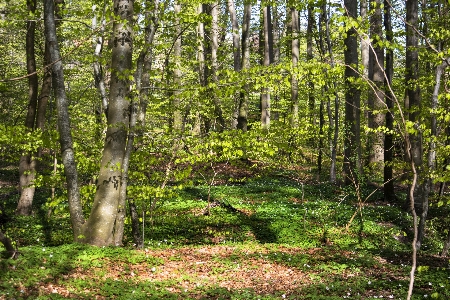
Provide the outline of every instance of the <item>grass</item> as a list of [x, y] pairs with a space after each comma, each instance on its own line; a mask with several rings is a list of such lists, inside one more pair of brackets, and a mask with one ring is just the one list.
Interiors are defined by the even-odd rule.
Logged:
[[[346, 226], [358, 206], [353, 192], [328, 184], [304, 184], [279, 176], [253, 177], [240, 184], [213, 186], [211, 190], [211, 202], [221, 204], [212, 208], [210, 215], [205, 214], [209, 187], [201, 185], [183, 189], [176, 197], [159, 201], [154, 212], [145, 217], [145, 250], [134, 250], [130, 239], [123, 248], [114, 247], [100, 248], [70, 243], [71, 234], [67, 211], [63, 205], [49, 220], [45, 216], [46, 190], [40, 191], [35, 204], [36, 215], [32, 217], [15, 217], [3, 226], [9, 236], [19, 243], [21, 254], [17, 261], [3, 258], [0, 263], [0, 299], [260, 299], [406, 299], [410, 266], [410, 216], [400, 208], [400, 204], [387, 204], [380, 201], [381, 194], [375, 194], [366, 204], [346, 232]], [[420, 257], [413, 299], [450, 299], [450, 279], [449, 260], [436, 255], [442, 246], [443, 238], [436, 229], [448, 225], [440, 222], [447, 213], [432, 206], [431, 224]], [[1, 200], [6, 212], [11, 216], [17, 199], [16, 195]]]

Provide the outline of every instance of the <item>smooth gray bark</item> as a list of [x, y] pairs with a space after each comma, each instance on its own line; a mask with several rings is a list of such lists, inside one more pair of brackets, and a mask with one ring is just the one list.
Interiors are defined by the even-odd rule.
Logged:
[[300, 45], [298, 36], [300, 32], [299, 23], [299, 17], [297, 9], [291, 7], [290, 12], [290, 26], [292, 34], [291, 51], [292, 70], [293, 69], [291, 80], [291, 125], [293, 128], [297, 128], [299, 119], [298, 112], [299, 112], [298, 91], [298, 80], [296, 72], [296, 69], [298, 65], [299, 57], [299, 47]]
[[[210, 34], [211, 60], [211, 75], [213, 83], [218, 84], [218, 72], [219, 66], [218, 59], [219, 37], [219, 5], [217, 1], [216, 1], [211, 4], [211, 16], [212, 18]], [[222, 111], [221, 102], [215, 91], [218, 87], [217, 86], [209, 91], [214, 103], [214, 112], [218, 122], [217, 126], [219, 131], [223, 131], [225, 128], [225, 122]]]
[[[271, 17], [271, 6], [267, 5], [263, 7], [263, 16], [264, 48], [264, 54], [263, 65], [267, 67], [273, 62], [273, 37]], [[271, 106], [270, 97], [270, 92], [268, 87], [263, 87], [261, 94], [261, 125], [263, 129], [268, 129], [270, 126], [271, 117], [270, 112], [270, 104]]]
[[[227, 7], [229, 12], [232, 29], [233, 51], [233, 68], [235, 72], [241, 72], [241, 55], [240, 42], [239, 27], [237, 19], [236, 12], [233, 0], [227, 0]], [[238, 124], [239, 108], [240, 97], [239, 94], [235, 94], [234, 99], [235, 97], [235, 108], [233, 111], [231, 126], [232, 129], [236, 129]]]
[[103, 10], [100, 27], [98, 30], [97, 17], [95, 11], [97, 6], [93, 5], [92, 10], [93, 10], [92, 29], [98, 31], [98, 36], [94, 37], [94, 60], [93, 64], [94, 76], [95, 85], [101, 97], [102, 109], [107, 118], [108, 100], [101, 62], [101, 57], [103, 48], [104, 40], [104, 33], [106, 24], [105, 15], [105, 7]]
[[120, 198], [120, 192], [123, 176], [123, 161], [125, 152], [129, 122], [129, 97], [130, 83], [128, 77], [132, 67], [132, 57], [133, 31], [132, 27], [133, 19], [133, 0], [114, 0], [114, 14], [116, 18], [113, 27], [112, 62], [111, 67], [110, 101], [108, 109], [107, 128], [105, 141], [98, 180], [97, 189], [89, 218], [83, 228], [84, 242], [99, 246], [113, 245], [113, 234]]
[[374, 171], [376, 176], [382, 172], [384, 160], [384, 132], [379, 128], [385, 126], [385, 114], [384, 110], [386, 107], [384, 97], [384, 48], [381, 44], [383, 41], [382, 16], [381, 8], [382, 0], [370, 0], [370, 6], [372, 13], [370, 17], [370, 39], [371, 41], [369, 53], [369, 79], [372, 83], [372, 87], [369, 91], [368, 106], [369, 106], [368, 117], [369, 128], [373, 130], [368, 135], [369, 143], [369, 168]]
[[65, 90], [64, 80], [63, 65], [61, 59], [56, 33], [56, 29], [54, 13], [54, 4], [52, 0], [44, 0], [44, 20], [46, 41], [49, 48], [49, 54], [52, 65], [53, 83], [53, 89], [56, 100], [56, 104], [58, 120], [58, 125], [62, 162], [64, 166], [67, 188], [70, 215], [74, 236], [74, 240], [78, 240], [81, 227], [84, 221], [81, 204], [78, 183], [78, 176], [72, 139], [70, 124], [70, 118], [68, 110], [68, 101]]

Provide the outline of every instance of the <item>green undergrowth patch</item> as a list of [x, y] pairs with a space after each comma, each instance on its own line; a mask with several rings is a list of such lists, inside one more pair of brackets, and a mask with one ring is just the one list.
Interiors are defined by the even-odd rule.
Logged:
[[[400, 203], [383, 203], [378, 192], [366, 200], [371, 191], [369, 187], [362, 190], [364, 202], [359, 202], [356, 194], [350, 190], [327, 184], [302, 183], [279, 176], [269, 177], [257, 177], [235, 184], [211, 186], [201, 185], [184, 189], [169, 199], [159, 199], [154, 207], [146, 207], [141, 223], [144, 233], [146, 251], [138, 251], [132, 248], [131, 233], [126, 231], [126, 247], [109, 247], [101, 248], [69, 243], [72, 235], [67, 210], [53, 211], [49, 218], [45, 203], [48, 194], [44, 192], [36, 202], [35, 216], [29, 217], [15, 217], [1, 228], [19, 245], [20, 255], [16, 261], [4, 257], [0, 262], [0, 299], [62, 299], [66, 298], [87, 299], [99, 298], [108, 299], [377, 299], [404, 299], [407, 291], [411, 260], [411, 219], [408, 213], [402, 210]], [[435, 255], [441, 250], [443, 237], [434, 230], [443, 227], [438, 218], [446, 220], [443, 212], [432, 207], [427, 235], [419, 258], [413, 299], [450, 299], [450, 281], [449, 260]], [[254, 274], [270, 281], [271, 268], [279, 268], [281, 272], [296, 272], [304, 281], [269, 290], [248, 286], [224, 287], [219, 283], [239, 280], [238, 269], [242, 268], [242, 275]], [[7, 212], [12, 214], [17, 196], [2, 200]], [[169, 269], [176, 264], [182, 265], [181, 269]], [[178, 277], [169, 276], [171, 272], [180, 272]], [[209, 278], [215, 278], [216, 282], [209, 282]], [[208, 212], [208, 197], [211, 208]]]

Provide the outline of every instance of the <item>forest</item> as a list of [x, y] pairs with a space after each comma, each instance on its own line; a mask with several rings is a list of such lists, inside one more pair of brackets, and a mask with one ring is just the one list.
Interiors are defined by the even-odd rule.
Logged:
[[401, 299], [450, 299], [450, 189], [450, 80], [450, 0], [297, 0], [109, 0], [6, 0], [0, 6], [0, 299]]

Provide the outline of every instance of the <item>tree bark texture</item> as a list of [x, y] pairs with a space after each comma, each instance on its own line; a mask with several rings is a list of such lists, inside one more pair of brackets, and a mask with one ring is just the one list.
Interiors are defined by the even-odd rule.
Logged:
[[296, 69], [298, 65], [299, 57], [299, 49], [300, 45], [298, 36], [300, 31], [299, 24], [299, 19], [298, 10], [295, 8], [290, 8], [290, 27], [292, 36], [291, 47], [292, 76], [291, 77], [291, 125], [294, 129], [298, 127], [298, 112], [299, 108], [298, 95], [298, 81]]
[[385, 114], [384, 110], [386, 107], [384, 99], [384, 49], [382, 45], [383, 40], [382, 17], [381, 6], [383, 1], [379, 0], [370, 0], [370, 6], [372, 13], [370, 17], [370, 35], [371, 41], [369, 53], [369, 79], [373, 87], [369, 91], [369, 101], [368, 99], [369, 110], [368, 114], [369, 120], [369, 128], [373, 130], [369, 134], [369, 167], [374, 171], [375, 175], [381, 174], [383, 169], [384, 157], [384, 132], [379, 128], [385, 126]]
[[[347, 32], [347, 34], [344, 40], [345, 78], [346, 89], [345, 94], [345, 101], [344, 142], [344, 164], [345, 182], [348, 184], [357, 181], [359, 166], [358, 166], [360, 157], [359, 152], [360, 145], [359, 136], [359, 119], [360, 97], [360, 91], [355, 82], [359, 76], [357, 71], [358, 67], [357, 31], [352, 27]], [[344, 3], [348, 18], [356, 18], [357, 14], [357, 0], [345, 0]]]
[[[242, 36], [241, 40], [242, 48], [242, 56], [241, 67], [244, 71], [250, 69], [250, 52], [249, 37], [250, 31], [251, 9], [251, 2], [247, 0], [244, 4], [244, 9], [242, 31]], [[239, 99], [238, 116], [238, 121], [237, 128], [245, 132], [247, 131], [248, 113], [248, 107], [249, 89], [248, 84], [244, 84], [243, 91], [241, 91]]]
[[419, 81], [418, 34], [418, 0], [406, 0], [406, 54], [405, 69], [406, 93], [408, 100], [408, 106], [405, 107], [409, 113], [409, 121], [414, 125], [415, 133], [409, 135], [410, 141], [410, 158], [416, 169], [417, 175], [417, 183], [414, 187], [413, 197], [418, 214], [420, 218], [417, 241], [417, 247], [419, 250], [424, 236], [425, 224], [428, 211], [428, 197], [424, 194], [423, 177], [423, 154], [422, 135], [419, 128], [421, 103]]
[[[240, 46], [241, 42], [240, 43], [239, 27], [237, 19], [236, 12], [233, 0], [227, 0], [227, 7], [229, 12], [232, 28], [233, 50], [233, 68], [235, 72], [241, 72], [241, 50]], [[239, 94], [234, 94], [235, 103], [235, 107], [233, 111], [231, 126], [232, 129], [236, 129], [238, 124], [240, 98]]]
[[181, 37], [182, 31], [179, 15], [181, 11], [181, 4], [177, 2], [174, 4], [175, 20], [176, 26], [175, 24], [174, 51], [174, 63], [175, 63], [173, 75], [173, 83], [176, 90], [174, 91], [172, 96], [173, 98], [172, 102], [173, 108], [173, 128], [176, 132], [181, 130], [183, 121], [181, 107], [181, 94], [178, 88], [181, 84], [181, 76], [182, 78], [181, 66], [182, 39]]
[[56, 33], [56, 27], [54, 13], [54, 4], [52, 0], [44, 0], [44, 20], [46, 41], [49, 48], [50, 60], [52, 64], [53, 84], [54, 96], [55, 94], [58, 120], [58, 126], [62, 160], [66, 179], [70, 216], [75, 240], [78, 240], [80, 229], [84, 221], [81, 204], [78, 183], [78, 176], [72, 139], [70, 124], [70, 118], [68, 110], [68, 100], [65, 91], [63, 67], [60, 54]]
[[[393, 65], [394, 67], [393, 61], [394, 57], [392, 49], [388, 48], [386, 49], [385, 70], [385, 95], [387, 111], [385, 118], [387, 131], [385, 135], [384, 144], [384, 195], [385, 201], [392, 203], [395, 199], [393, 172], [393, 168], [392, 164], [393, 160], [393, 140], [394, 118], [393, 111], [394, 103], [392, 90]], [[393, 41], [393, 37], [391, 17], [391, 8], [389, 0], [384, 0], [384, 23], [387, 43], [391, 43]]]
[[[35, 47], [35, 33], [36, 23], [33, 19], [26, 22], [26, 60], [28, 79], [28, 107], [25, 122], [25, 126], [32, 131], [34, 130], [38, 98], [38, 77], [36, 72]], [[17, 207], [16, 212], [19, 215], [30, 215], [32, 211], [32, 205], [35, 189], [34, 182], [36, 170], [36, 161], [34, 157], [35, 154], [29, 153], [22, 155], [19, 162], [19, 170], [20, 196]], [[29, 14], [29, 18], [33, 18], [36, 11], [36, 0], [27, 0], [27, 10]]]
[[[211, 4], [211, 16], [212, 18], [210, 34], [211, 60], [211, 75], [213, 83], [218, 84], [218, 71], [219, 67], [218, 62], [219, 35], [219, 5], [217, 1], [216, 1]], [[217, 120], [218, 124], [218, 131], [220, 132], [225, 129], [225, 122], [222, 111], [221, 102], [215, 91], [218, 87], [217, 86], [209, 91], [213, 100], [215, 116]]]
[[[268, 5], [263, 7], [263, 18], [264, 24], [263, 28], [264, 34], [264, 54], [263, 65], [267, 67], [273, 62], [273, 38], [271, 16], [271, 7]], [[263, 129], [269, 129], [271, 117], [270, 112], [270, 93], [268, 87], [263, 87], [261, 95], [261, 125]]]
[[123, 161], [125, 153], [129, 120], [129, 91], [130, 87], [129, 78], [132, 66], [132, 41], [133, 0], [115, 0], [113, 9], [116, 19], [113, 26], [112, 65], [110, 92], [110, 100], [108, 112], [106, 135], [95, 197], [89, 218], [83, 228], [84, 242], [99, 246], [113, 245], [113, 233], [120, 197], [120, 192], [123, 176]]
[[[310, 2], [308, 5], [308, 18], [306, 38], [307, 42], [307, 60], [309, 61], [313, 59], [313, 30], [315, 25], [314, 14], [313, 10], [314, 8]], [[309, 118], [310, 124], [314, 124], [314, 109], [315, 105], [314, 88], [314, 82], [311, 73], [308, 83], [308, 108]], [[298, 20], [296, 21], [298, 24]], [[298, 15], [297, 18], [298, 19]]]

